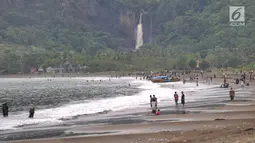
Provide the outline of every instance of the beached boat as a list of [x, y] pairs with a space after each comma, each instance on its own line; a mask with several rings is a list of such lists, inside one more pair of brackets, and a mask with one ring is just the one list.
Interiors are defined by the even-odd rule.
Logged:
[[158, 77], [153, 77], [151, 80], [152, 82], [157, 83], [171, 82], [177, 82], [181, 80], [178, 78], [173, 78], [169, 79], [168, 76], [156, 76]]

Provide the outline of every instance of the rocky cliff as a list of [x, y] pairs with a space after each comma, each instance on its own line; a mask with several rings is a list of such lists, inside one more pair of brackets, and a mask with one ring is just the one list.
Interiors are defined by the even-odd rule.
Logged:
[[[86, 36], [87, 32], [93, 32], [92, 37], [97, 37], [106, 38], [109, 42], [104, 46], [111, 48], [133, 49], [135, 46], [135, 32], [139, 17], [139, 7], [129, 6], [125, 2], [118, 0], [44, 0], [2, 0], [0, 3], [0, 24], [2, 33], [0, 33], [2, 41], [11, 43], [28, 45], [33, 44], [41, 44], [52, 39], [58, 43], [63, 44], [69, 44], [75, 47], [71, 38], [65, 38], [61, 36], [69, 34], [76, 36], [84, 36], [85, 32], [85, 38], [92, 38]], [[21, 36], [32, 37], [29, 39], [23, 39], [16, 35], [23, 35]], [[77, 30], [82, 33], [77, 34]], [[107, 37], [102, 37], [102, 35], [107, 35]], [[35, 34], [31, 36], [31, 32]], [[82, 40], [87, 42], [85, 39], [80, 39]], [[145, 29], [148, 34], [146, 27]]]

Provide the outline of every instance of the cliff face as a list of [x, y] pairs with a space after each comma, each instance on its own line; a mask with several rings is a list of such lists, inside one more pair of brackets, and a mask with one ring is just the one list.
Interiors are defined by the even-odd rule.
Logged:
[[[61, 47], [58, 49], [70, 49], [79, 52], [83, 52], [94, 55], [99, 50], [105, 48], [130, 50], [135, 48], [136, 29], [142, 8], [147, 12], [143, 17], [143, 35], [144, 43], [148, 43], [153, 40], [161, 46], [166, 47], [172, 44], [184, 43], [179, 40], [185, 38], [194, 41], [200, 42], [199, 35], [204, 34], [208, 28], [207, 24], [209, 20], [199, 19], [197, 15], [202, 14], [208, 14], [203, 11], [209, 5], [213, 5], [206, 9], [210, 11], [211, 7], [215, 7], [227, 4], [227, 0], [221, 1], [218, 5], [210, 0], [194, 0], [190, 1], [184, 0], [0, 0], [0, 43], [8, 43], [25, 46], [35, 45], [55, 49], [54, 47]], [[201, 22], [199, 27], [196, 22]], [[190, 33], [189, 38], [187, 33]]]
[[46, 35], [56, 39], [58, 42], [60, 37], [56, 37], [56, 33], [52, 32], [53, 31], [60, 28], [68, 30], [78, 31], [83, 32], [104, 32], [111, 35], [113, 39], [116, 38], [115, 44], [107, 46], [116, 46], [108, 48], [113, 48], [117, 47], [120, 48], [131, 49], [135, 47], [135, 31], [138, 20], [139, 12], [135, 9], [129, 7], [117, 0], [48, 0], [2, 0], [0, 3], [0, 20], [2, 28], [5, 32], [0, 33], [0, 35], [4, 40], [6, 42], [14, 42], [6, 33], [8, 33], [8, 28], [13, 27], [17, 28], [32, 27], [39, 27], [43, 29], [41, 33], [45, 32]]

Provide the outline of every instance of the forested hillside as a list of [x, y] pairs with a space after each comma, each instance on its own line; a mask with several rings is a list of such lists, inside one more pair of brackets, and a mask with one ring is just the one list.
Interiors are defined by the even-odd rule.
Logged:
[[[145, 0], [2, 0], [0, 3], [0, 73], [4, 74], [21, 73], [28, 73], [32, 67], [59, 67], [66, 64], [78, 65], [87, 67], [85, 72], [107, 71], [130, 70], [147, 70], [194, 68], [196, 58], [202, 59], [202, 68], [206, 68], [210, 66], [223, 67], [234, 67], [245, 66], [254, 62], [255, 58], [255, 27], [254, 23], [255, 17], [255, 0]], [[229, 18], [228, 7], [231, 5], [236, 5], [245, 6], [246, 10], [246, 25], [241, 27], [230, 27], [228, 24]], [[138, 51], [134, 51], [136, 39], [136, 27], [138, 23], [140, 13], [143, 9], [146, 13], [143, 16], [143, 36], [145, 44]]]

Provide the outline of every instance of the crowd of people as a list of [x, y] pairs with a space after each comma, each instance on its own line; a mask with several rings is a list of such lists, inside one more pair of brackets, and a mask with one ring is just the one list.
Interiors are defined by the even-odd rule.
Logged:
[[[240, 84], [242, 88], [243, 87], [251, 85], [248, 83], [251, 82], [253, 80], [255, 80], [255, 76], [253, 75], [253, 71], [250, 71], [249, 74], [247, 74], [244, 72], [240, 72], [240, 77], [238, 73], [238, 78], [233, 78], [236, 80], [235, 83], [236, 84]], [[201, 70], [200, 76], [199, 78], [199, 75], [200, 74], [190, 74], [189, 78], [191, 79], [189, 80], [195, 82], [196, 86], [199, 86], [199, 79], [201, 77], [205, 82], [206, 83], [211, 84], [213, 80], [213, 78], [216, 78], [216, 76], [214, 73], [213, 76], [204, 76], [204, 74]], [[160, 115], [155, 113], [157, 112], [155, 111], [159, 110], [158, 107], [157, 99], [154, 94], [153, 96], [150, 96], [150, 102], [153, 116], [154, 115]], [[177, 92], [175, 92], [173, 98], [176, 106], [179, 106], [180, 102], [184, 108], [185, 104], [185, 95], [183, 91], [181, 93], [181, 99], [179, 102], [179, 96]], [[227, 81], [227, 74], [224, 73], [223, 76], [223, 84], [219, 87], [224, 88], [229, 88], [229, 84]], [[231, 101], [235, 99], [235, 95], [236, 95], [234, 90], [233, 87], [230, 87], [229, 93], [229, 97]], [[183, 79], [183, 84], [187, 83], [186, 82], [186, 80], [184, 77]], [[249, 75], [248, 77], [248, 81], [246, 76]]]
[[[153, 95], [150, 95], [150, 104], [152, 111], [152, 115], [160, 115], [160, 109], [159, 111], [157, 99], [155, 95], [151, 96]], [[179, 96], [177, 92], [175, 92], [174, 95], [174, 99], [176, 107], [180, 106], [179, 105]], [[234, 100], [235, 94], [235, 92], [233, 88], [230, 88], [229, 95], [231, 101]], [[181, 103], [184, 108], [185, 104], [185, 95], [183, 91], [181, 93], [181, 100], [180, 104]]]

